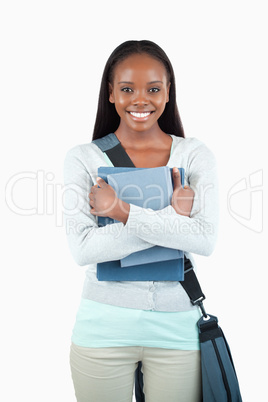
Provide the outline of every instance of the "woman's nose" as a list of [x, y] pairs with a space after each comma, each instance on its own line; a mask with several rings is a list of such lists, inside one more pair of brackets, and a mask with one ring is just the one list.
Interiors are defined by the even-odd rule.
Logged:
[[147, 93], [142, 91], [143, 92], [136, 92], [134, 97], [133, 98], [133, 105], [147, 105], [149, 102], [148, 95]]

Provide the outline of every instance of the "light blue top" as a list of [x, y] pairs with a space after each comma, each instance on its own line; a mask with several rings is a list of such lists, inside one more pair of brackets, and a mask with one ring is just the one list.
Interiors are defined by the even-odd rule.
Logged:
[[198, 310], [193, 310], [185, 312], [163, 312], [126, 308], [109, 305], [96, 302], [86, 299], [82, 299], [78, 311], [72, 337], [72, 342], [78, 346], [95, 348], [108, 347], [133, 346], [154, 347], [161, 348], [187, 350], [199, 350], [198, 330], [196, 324], [201, 315]]

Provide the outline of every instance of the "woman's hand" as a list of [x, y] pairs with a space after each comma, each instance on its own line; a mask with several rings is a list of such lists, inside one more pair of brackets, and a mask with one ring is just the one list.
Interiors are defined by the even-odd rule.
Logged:
[[128, 218], [129, 210], [130, 209], [129, 205], [118, 198], [116, 193], [114, 189], [102, 179], [99, 177], [97, 177], [97, 184], [91, 187], [91, 191], [89, 195], [91, 210], [90, 212], [94, 215], [99, 216], [112, 218], [122, 222], [125, 224]]
[[174, 167], [172, 172], [173, 176], [174, 188], [171, 203], [172, 206], [178, 214], [186, 216], [190, 216], [191, 211], [193, 203], [195, 193], [190, 187], [186, 186], [183, 188], [181, 184], [181, 179], [179, 169], [175, 168]]
[[115, 190], [102, 179], [97, 177], [97, 184], [91, 187], [91, 191], [89, 195], [90, 203], [91, 208], [92, 206], [91, 213], [94, 215], [106, 217], [111, 217], [111, 215], [118, 202], [118, 198]]

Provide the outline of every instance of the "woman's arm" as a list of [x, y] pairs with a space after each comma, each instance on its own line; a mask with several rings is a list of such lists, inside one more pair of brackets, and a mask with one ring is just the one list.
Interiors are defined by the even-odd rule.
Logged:
[[203, 255], [210, 255], [214, 248], [216, 240], [218, 228], [218, 187], [215, 156], [203, 143], [190, 153], [187, 168], [188, 184], [194, 192], [194, 198], [193, 205], [190, 217], [181, 215], [176, 212], [172, 205], [158, 211], [154, 211], [150, 209], [146, 209], [130, 204], [130, 209], [127, 221], [125, 226], [130, 233], [134, 234], [140, 238], [156, 245], [178, 249]]
[[122, 223], [116, 223], [102, 227], [98, 227], [97, 221], [97, 217], [90, 213], [89, 196], [90, 190], [93, 185], [92, 177], [84, 164], [79, 147], [75, 147], [67, 152], [64, 163], [64, 221], [66, 233], [70, 250], [77, 264], [82, 266], [88, 264], [121, 259], [134, 252], [139, 251], [155, 246], [136, 236], [136, 234], [129, 232], [128, 228]]

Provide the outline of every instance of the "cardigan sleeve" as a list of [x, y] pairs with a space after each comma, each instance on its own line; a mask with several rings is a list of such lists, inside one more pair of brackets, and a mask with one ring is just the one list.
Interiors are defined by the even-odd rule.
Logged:
[[193, 205], [190, 217], [179, 215], [171, 205], [161, 210], [155, 211], [130, 204], [130, 210], [128, 219], [125, 225], [129, 233], [134, 234], [140, 238], [156, 245], [172, 248], [207, 256], [213, 252], [216, 242], [218, 227], [218, 190], [216, 160], [213, 154], [202, 142], [189, 153], [186, 171], [188, 184], [193, 189], [195, 193]]
[[97, 217], [90, 213], [89, 195], [91, 187], [94, 185], [91, 174], [87, 169], [83, 161], [83, 154], [80, 150], [80, 146], [76, 146], [68, 151], [65, 157], [64, 164], [64, 196], [63, 204], [64, 224], [70, 251], [77, 264], [81, 266], [94, 263], [117, 260], [121, 259], [134, 252], [144, 250], [153, 247], [153, 244], [149, 243], [135, 234], [129, 232], [128, 228], [122, 223], [116, 223], [102, 227], [98, 227], [97, 221]]

